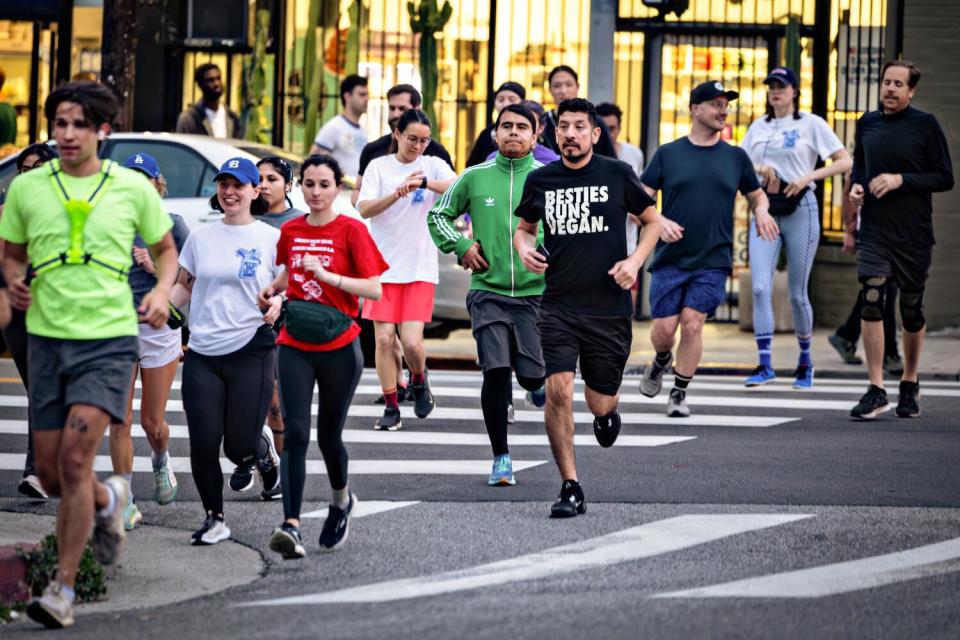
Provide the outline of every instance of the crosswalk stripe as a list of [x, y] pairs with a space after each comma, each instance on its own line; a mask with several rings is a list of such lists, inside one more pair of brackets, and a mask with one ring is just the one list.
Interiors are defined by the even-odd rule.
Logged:
[[[691, 417], [679, 419], [667, 417], [664, 411], [655, 413], [621, 413], [622, 424], [663, 425], [674, 427], [699, 426], [722, 427], [771, 427], [799, 420], [793, 417], [695, 414]], [[426, 419], [431, 421], [446, 420], [484, 421], [481, 408], [455, 407], [441, 407], [436, 408]], [[375, 418], [382, 416], [383, 408], [375, 405], [361, 405], [353, 404], [348, 411], [348, 417]], [[515, 417], [516, 422], [543, 424], [543, 411], [516, 410]], [[0, 407], [27, 407], [27, 400], [26, 396], [14, 396], [0, 395]], [[592, 424], [594, 416], [587, 412], [574, 412], [574, 420], [579, 423]], [[183, 412], [182, 402], [178, 400], [169, 400], [167, 406], [167, 412]], [[411, 406], [401, 406], [401, 417], [410, 420], [417, 419]], [[141, 399], [135, 398], [133, 402], [134, 411], [139, 411]], [[745, 406], [742, 400], [738, 403], [731, 403], [730, 406]], [[316, 416], [316, 406], [312, 410], [312, 415]]]
[[[351, 459], [349, 470], [351, 475], [467, 475], [488, 476], [491, 466], [489, 459], [475, 460], [365, 460]], [[25, 454], [13, 453], [0, 453], [0, 471], [22, 470], [25, 460]], [[179, 473], [190, 473], [190, 457], [173, 457], [169, 458], [172, 471]], [[546, 460], [523, 460], [513, 459], [513, 468], [515, 472], [522, 471], [546, 464]], [[152, 472], [152, 462], [149, 456], [135, 456], [133, 472]], [[326, 470], [322, 460], [306, 460], [306, 471], [307, 475], [326, 475]], [[96, 456], [94, 466], [95, 472], [111, 472], [113, 468], [110, 456]], [[223, 473], [232, 473], [235, 467], [234, 463], [225, 458], [220, 458], [220, 465]]]
[[503, 585], [514, 582], [535, 580], [603, 567], [668, 553], [735, 535], [785, 524], [812, 517], [804, 514], [730, 514], [726, 515], [686, 515], [650, 523], [594, 538], [510, 559], [459, 570], [389, 581], [332, 591], [238, 604], [239, 607], [384, 602], [408, 599]]
[[[791, 393], [804, 396], [811, 394], [848, 394], [854, 402], [866, 391], [866, 385], [832, 385], [827, 387], [819, 386], [819, 382], [809, 389], [797, 390], [793, 389], [792, 383], [770, 383], [761, 387], [751, 388], [744, 387], [742, 383], [734, 383], [708, 382], [695, 379], [691, 384], [691, 389], [696, 390], [738, 392], [744, 393], [752, 401], [755, 394], [766, 392]], [[922, 385], [922, 395], [932, 397], [960, 397], [960, 389], [941, 388], [931, 387], [923, 380]], [[889, 385], [887, 392], [889, 397], [898, 397], [897, 385]]]
[[888, 554], [794, 571], [734, 581], [700, 588], [656, 594], [653, 598], [815, 598], [874, 588], [905, 581], [960, 571], [960, 537], [946, 541]]
[[[385, 512], [419, 504], [419, 501], [369, 501], [357, 500], [357, 501], [350, 515], [351, 519], [358, 518]], [[300, 519], [321, 519], [326, 518], [328, 510], [326, 507], [318, 510], [308, 512], [300, 514]]]
[[[370, 430], [345, 429], [342, 433], [344, 443], [393, 445], [399, 444], [490, 447], [490, 442], [486, 433], [457, 433], [437, 431], [404, 431], [390, 432]], [[656, 447], [696, 439], [696, 436], [625, 435], [619, 437], [616, 443], [617, 447]], [[548, 437], [543, 435], [512, 434], [508, 436], [510, 446], [549, 446]], [[0, 420], [0, 434], [17, 435], [26, 435], [28, 431], [26, 420]], [[170, 437], [174, 439], [185, 439], [189, 438], [188, 429], [185, 425], [169, 425]], [[575, 445], [580, 446], [600, 446], [593, 435], [575, 435]], [[135, 423], [132, 427], [132, 437], [145, 439], [146, 435], [141, 425]]]

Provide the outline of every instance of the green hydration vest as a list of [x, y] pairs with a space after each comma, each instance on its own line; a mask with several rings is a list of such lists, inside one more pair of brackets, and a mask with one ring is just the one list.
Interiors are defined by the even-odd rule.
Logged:
[[120, 264], [98, 258], [87, 252], [84, 247], [84, 229], [89, 216], [106, 191], [112, 178], [111, 173], [114, 163], [108, 159], [102, 162], [99, 174], [100, 180], [94, 190], [86, 200], [72, 198], [60, 177], [62, 170], [59, 159], [54, 159], [47, 163], [51, 184], [62, 202], [69, 221], [69, 246], [67, 250], [41, 260], [32, 267], [32, 275], [37, 276], [58, 267], [69, 265], [91, 266], [120, 280], [126, 280], [129, 274], [128, 265]]

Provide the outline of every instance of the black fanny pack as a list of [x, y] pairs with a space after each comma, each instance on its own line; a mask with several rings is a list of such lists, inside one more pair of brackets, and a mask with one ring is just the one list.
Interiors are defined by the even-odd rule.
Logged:
[[773, 193], [765, 192], [769, 202], [769, 214], [777, 216], [787, 216], [792, 214], [797, 208], [801, 200], [809, 190], [808, 186], [795, 195], [791, 196], [784, 195], [784, 190], [790, 184], [781, 178], [780, 183], [780, 187], [777, 193]]
[[287, 301], [285, 305], [284, 324], [288, 333], [295, 339], [304, 342], [315, 344], [323, 344], [335, 339], [341, 335], [352, 326], [353, 320], [347, 315], [332, 306], [325, 304], [292, 299]]

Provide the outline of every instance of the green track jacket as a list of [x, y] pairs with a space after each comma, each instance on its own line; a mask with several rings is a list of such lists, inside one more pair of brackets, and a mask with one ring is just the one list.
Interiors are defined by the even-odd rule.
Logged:
[[[494, 159], [466, 169], [435, 204], [427, 216], [428, 227], [434, 241], [443, 253], [454, 251], [460, 259], [475, 242], [457, 231], [451, 223], [463, 214], [469, 212], [472, 222], [474, 239], [480, 242], [486, 260], [490, 266], [486, 271], [472, 274], [470, 290], [484, 290], [512, 297], [542, 295], [545, 286], [544, 277], [530, 272], [523, 266], [513, 244], [513, 236], [521, 218], [512, 215], [521, 199], [526, 176], [533, 170], [542, 166], [531, 154], [519, 159], [509, 159], [498, 152]], [[538, 241], [542, 242], [542, 224], [538, 229]]]

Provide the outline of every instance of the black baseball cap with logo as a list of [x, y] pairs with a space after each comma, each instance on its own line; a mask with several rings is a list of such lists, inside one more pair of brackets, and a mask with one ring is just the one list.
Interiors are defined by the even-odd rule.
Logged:
[[726, 90], [721, 82], [711, 80], [698, 85], [691, 91], [689, 104], [693, 105], [702, 103], [723, 96], [729, 101], [735, 100], [739, 97], [739, 93], [732, 90]]

